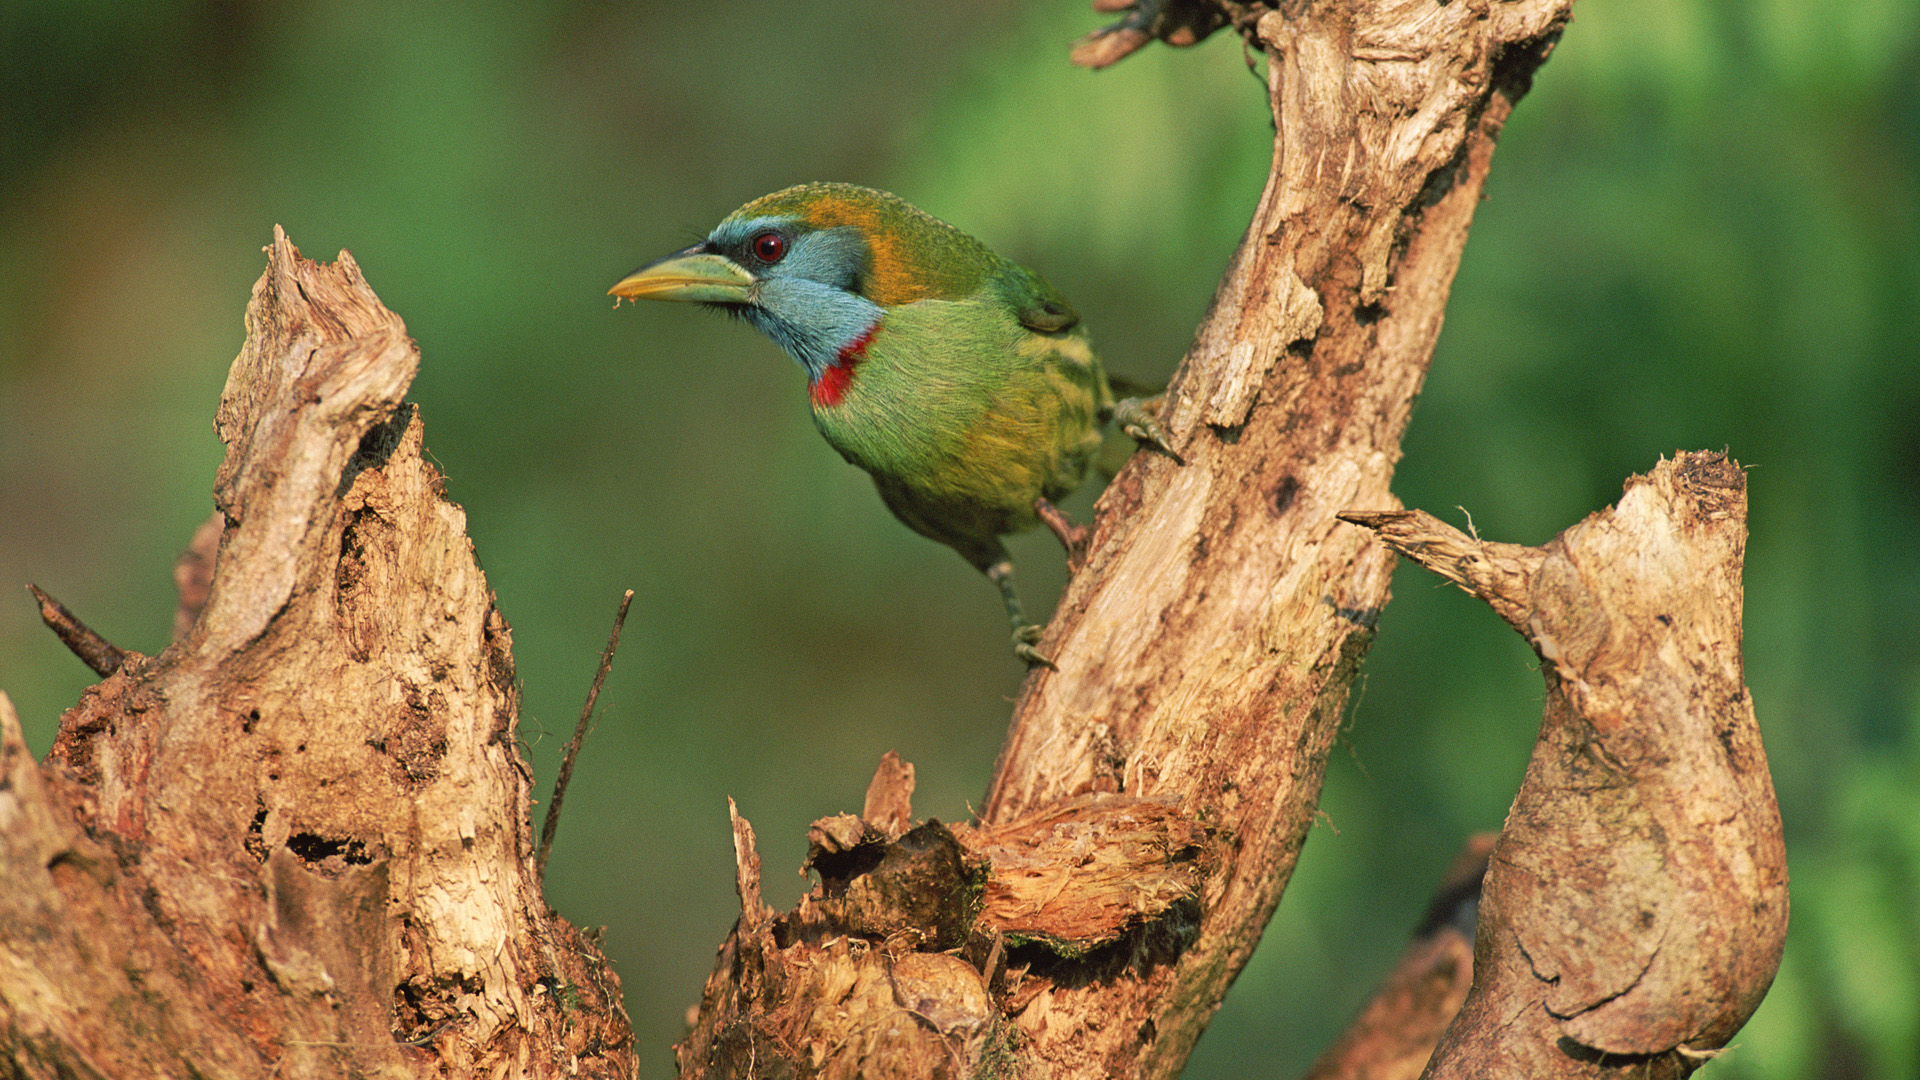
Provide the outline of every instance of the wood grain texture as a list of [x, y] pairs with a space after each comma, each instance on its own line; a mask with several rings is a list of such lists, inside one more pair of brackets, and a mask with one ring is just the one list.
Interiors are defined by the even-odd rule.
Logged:
[[1373, 526], [1397, 549], [1484, 599], [1530, 642], [1542, 661], [1547, 706], [1538, 741], [1492, 860], [1482, 905], [1473, 990], [1434, 1056], [1428, 1077], [1684, 1077], [1721, 1049], [1758, 1006], [1778, 967], [1788, 921], [1787, 875], [1780, 819], [1740, 656], [1746, 477], [1723, 453], [1682, 453], [1628, 483], [1623, 498], [1538, 548], [1480, 542], [1418, 512], [1377, 515]]
[[222, 396], [216, 427], [229, 448], [214, 490], [222, 521], [210, 578], [182, 598], [185, 633], [158, 657], [131, 657], [64, 716], [50, 758], [36, 770], [7, 728], [7, 763], [14, 777], [0, 811], [32, 826], [6, 827], [5, 895], [41, 918], [0, 920], [0, 953], [34, 961], [0, 966], [0, 1028], [25, 1075], [302, 1077], [488, 1075], [629, 1075], [633, 1053], [616, 979], [596, 951], [545, 907], [531, 861], [528, 770], [513, 737], [518, 704], [507, 630], [464, 532], [465, 517], [422, 456], [422, 423], [403, 398], [419, 359], [400, 319], [380, 304], [348, 254], [329, 266], [305, 260], [278, 230], [247, 314], [248, 337]]

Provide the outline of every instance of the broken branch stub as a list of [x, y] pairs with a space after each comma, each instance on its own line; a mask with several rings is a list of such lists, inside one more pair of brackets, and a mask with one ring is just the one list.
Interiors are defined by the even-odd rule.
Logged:
[[[881, 823], [848, 813], [821, 819], [810, 828], [808, 866], [820, 880], [792, 911], [775, 915], [759, 898], [760, 863], [751, 827], [729, 801], [743, 913], [705, 987], [696, 1024], [676, 1049], [682, 1076], [711, 1078], [778, 1075], [915, 1079], [1013, 1074], [1025, 1037], [1007, 1016], [1033, 1005], [1056, 982], [1104, 977], [1163, 963], [1171, 941], [1191, 935], [1207, 831], [1163, 801], [1116, 796], [1092, 796], [1000, 827], [922, 823], [895, 836]], [[902, 782], [914, 769], [889, 751], [877, 770], [867, 803], [895, 822], [909, 822], [912, 812]]]
[[184, 635], [155, 658], [130, 656], [63, 717], [52, 754], [36, 769], [7, 727], [7, 815], [29, 827], [5, 832], [2, 894], [32, 919], [0, 919], [0, 954], [31, 957], [31, 966], [0, 965], [0, 1053], [28, 1064], [25, 1075], [300, 1077], [494, 1075], [627, 1077], [634, 1062], [617, 980], [597, 951], [543, 903], [528, 820], [530, 773], [516, 746], [517, 703], [509, 634], [437, 470], [423, 458], [421, 420], [403, 398], [418, 363], [417, 349], [344, 252], [331, 266], [304, 260], [278, 229], [247, 313], [248, 336], [224, 390], [216, 427], [229, 448], [216, 480], [218, 556], [194, 544], [212, 577], [181, 592]]
[[1418, 511], [1346, 515], [1378, 532], [1391, 547], [1487, 601], [1534, 645], [1548, 694], [1540, 736], [1496, 851], [1485, 888], [1472, 992], [1433, 1058], [1429, 1077], [1496, 1075], [1557, 1076], [1685, 1076], [1730, 1039], [1762, 999], [1778, 966], [1789, 910], [1781, 824], [1741, 660], [1741, 575], [1745, 534], [1745, 474], [1723, 454], [1683, 453], [1628, 483], [1622, 499], [1537, 549], [1479, 542]]

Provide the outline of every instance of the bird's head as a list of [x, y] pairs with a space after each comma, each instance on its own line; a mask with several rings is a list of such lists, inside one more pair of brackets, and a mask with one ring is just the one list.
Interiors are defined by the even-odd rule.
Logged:
[[925, 299], [960, 299], [978, 290], [998, 259], [980, 242], [888, 193], [846, 184], [807, 184], [764, 196], [731, 213], [701, 242], [640, 268], [613, 286], [611, 296], [701, 303], [737, 312], [780, 344], [817, 380], [851, 348], [870, 336], [889, 309]]

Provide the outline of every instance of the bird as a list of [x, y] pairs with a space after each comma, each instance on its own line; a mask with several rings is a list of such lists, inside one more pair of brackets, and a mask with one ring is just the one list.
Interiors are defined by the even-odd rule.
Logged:
[[981, 241], [888, 192], [844, 183], [809, 183], [761, 196], [725, 217], [702, 241], [642, 266], [613, 285], [610, 296], [695, 303], [734, 313], [773, 340], [804, 369], [814, 425], [835, 450], [870, 475], [884, 504], [907, 528], [950, 547], [998, 587], [1009, 621], [1015, 655], [1030, 665], [1056, 666], [1037, 649], [1042, 629], [1027, 621], [1014, 584], [1012, 560], [1001, 538], [1045, 522], [1061, 538], [1072, 567], [1087, 535], [1053, 505], [1080, 486], [1111, 424], [1178, 460], [1158, 422], [1159, 397], [1117, 397], [1074, 308], [1042, 276], [995, 253]]

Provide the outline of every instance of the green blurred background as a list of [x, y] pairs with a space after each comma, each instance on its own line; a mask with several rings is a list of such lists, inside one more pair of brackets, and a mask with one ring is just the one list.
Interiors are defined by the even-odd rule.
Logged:
[[[667, 304], [611, 310], [604, 289], [633, 266], [688, 242], [745, 199], [801, 180], [838, 179], [889, 187], [1048, 274], [1080, 307], [1114, 370], [1162, 379], [1178, 360], [1260, 189], [1271, 139], [1261, 88], [1228, 34], [1186, 53], [1157, 47], [1098, 75], [1067, 66], [1066, 42], [1097, 23], [1079, 1], [365, 4], [237, 2], [184, 5], [8, 0], [0, 20], [0, 584], [41, 583], [120, 645], [154, 653], [167, 641], [171, 560], [206, 513], [219, 448], [209, 423], [274, 222], [313, 258], [348, 247], [424, 352], [413, 396], [516, 638], [530, 756], [547, 784], [623, 587], [638, 597], [556, 851], [550, 898], [576, 923], [606, 926], [651, 1077], [669, 1075], [669, 1050], [734, 914], [726, 796], [757, 824], [774, 903], [792, 902], [807, 821], [857, 806], [877, 757], [892, 748], [919, 767], [918, 812], [956, 819], [982, 791], [1022, 673], [1008, 655], [995, 592], [961, 561], [891, 521], [866, 482], [810, 430], [798, 368], [744, 326]], [[1396, 486], [1401, 497], [1507, 541], [1539, 542], [1616, 497], [1623, 479], [1678, 448], [1728, 448], [1751, 472], [1747, 669], [1785, 812], [1794, 889], [1793, 933], [1774, 993], [1710, 1076], [1912, 1078], [1920, 1072], [1920, 353], [1912, 328], [1920, 265], [1920, 12], [1913, 0], [1587, 0], [1503, 138]], [[1499, 825], [1529, 750], [1542, 694], [1529, 651], [1484, 608], [1404, 566], [1327, 779], [1325, 814], [1266, 940], [1195, 1056], [1190, 1077], [1293, 1076], [1364, 1001], [1466, 834]], [[38, 752], [89, 679], [15, 590], [0, 606], [0, 685], [16, 699]], [[1064, 578], [1050, 537], [1019, 542], [1029, 597], [1045, 611]]]

